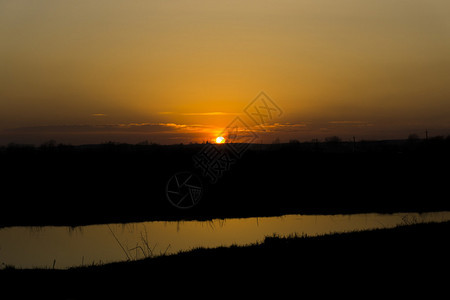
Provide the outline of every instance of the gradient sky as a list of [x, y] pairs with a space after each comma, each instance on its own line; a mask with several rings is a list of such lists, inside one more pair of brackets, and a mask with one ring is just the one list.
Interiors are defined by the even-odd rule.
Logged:
[[282, 115], [266, 127], [267, 131], [260, 135], [261, 140], [269, 142], [278, 137], [283, 141], [296, 138], [302, 141], [336, 135], [344, 139], [380, 139], [405, 138], [413, 132], [423, 137], [426, 129], [433, 135], [450, 135], [450, 1], [446, 0], [238, 0], [222, 1], [200, 0], [133, 0], [82, 0], [64, 1], [0, 0], [0, 143], [40, 143], [46, 140], [76, 144], [112, 141], [137, 143], [144, 140], [165, 143], [211, 140], [237, 116], [242, 116], [244, 108], [263, 90], [283, 111]]

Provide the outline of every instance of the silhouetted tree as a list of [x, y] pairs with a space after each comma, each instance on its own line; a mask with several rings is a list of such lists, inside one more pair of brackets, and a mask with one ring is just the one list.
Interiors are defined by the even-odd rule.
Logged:
[[271, 143], [274, 144], [280, 144], [281, 143], [279, 138], [278, 137]]
[[341, 142], [341, 138], [340, 138], [337, 136], [333, 136], [329, 137], [326, 137], [325, 140], [326, 143], [331, 143], [336, 144]]
[[148, 140], [144, 140], [144, 141], [139, 142], [135, 145], [144, 146], [148, 146], [149, 145], [149, 141]]
[[52, 139], [47, 141], [46, 141], [42, 143], [40, 147], [43, 148], [52, 148], [56, 147], [56, 141]]
[[411, 142], [417, 142], [419, 140], [419, 136], [416, 134], [410, 134], [408, 137], [408, 141]]

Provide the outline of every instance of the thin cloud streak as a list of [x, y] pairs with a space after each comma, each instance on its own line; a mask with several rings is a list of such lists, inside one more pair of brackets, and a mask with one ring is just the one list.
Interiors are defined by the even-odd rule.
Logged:
[[233, 115], [237, 115], [240, 113], [226, 112], [189, 112], [185, 113], [173, 112], [158, 112], [158, 114], [163, 115], [173, 115], [192, 116], [220, 116]]
[[329, 121], [328, 124], [343, 126], [347, 126], [362, 127], [367, 127], [374, 126], [374, 124], [370, 122], [364, 121]]
[[297, 131], [303, 129], [308, 126], [306, 122], [301, 122], [303, 123], [294, 123], [296, 124], [290, 123], [279, 123], [267, 124], [262, 127], [266, 130], [264, 131], [290, 131], [288, 132]]
[[4, 133], [46, 133], [57, 132], [62, 133], [66, 132], [70, 133], [76, 132], [81, 133], [104, 132], [124, 131], [129, 132], [137, 131], [142, 132], [164, 132], [178, 130], [205, 130], [211, 127], [207, 125], [193, 124], [159, 123], [148, 123], [144, 122], [142, 123], [125, 123], [113, 124], [91, 125], [57, 125], [41, 126], [25, 127], [5, 129]]

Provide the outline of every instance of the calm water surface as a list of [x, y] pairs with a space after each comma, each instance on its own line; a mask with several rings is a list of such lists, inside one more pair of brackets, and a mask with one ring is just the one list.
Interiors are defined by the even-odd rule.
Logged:
[[288, 215], [280, 217], [270, 217], [231, 219], [219, 219], [208, 221], [158, 221], [122, 224], [113, 224], [82, 226], [77, 228], [48, 226], [42, 227], [12, 227], [0, 229], [0, 266], [12, 265], [18, 268], [46, 267], [65, 268], [76, 266], [127, 260], [139, 259], [149, 255], [169, 254], [198, 247], [207, 247], [228, 246], [233, 244], [242, 245], [262, 241], [264, 237], [275, 234], [281, 235], [300, 234], [315, 235], [356, 230], [364, 230], [378, 228], [390, 228], [400, 224], [408, 224], [418, 222], [445, 221], [450, 220], [450, 212], [437, 212], [433, 213], [362, 214], [346, 215]]

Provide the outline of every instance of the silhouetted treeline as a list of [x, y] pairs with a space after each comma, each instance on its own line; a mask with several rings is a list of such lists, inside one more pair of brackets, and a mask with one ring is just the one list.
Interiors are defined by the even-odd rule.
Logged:
[[[337, 136], [333, 136], [327, 137], [322, 140], [316, 139], [309, 141], [300, 141], [296, 139], [292, 139], [285, 143], [281, 143], [278, 139], [272, 143], [268, 144], [251, 144], [250, 149], [267, 150], [277, 150], [281, 148], [286, 148], [309, 152], [408, 152], [419, 151], [423, 152], [430, 151], [448, 151], [450, 148], [450, 136], [435, 136], [424, 139], [419, 138], [417, 134], [411, 134], [407, 139], [391, 140], [344, 140]], [[198, 148], [206, 143], [175, 144], [171, 145], [162, 145], [145, 141], [135, 144], [122, 143], [110, 141], [99, 144], [90, 144], [74, 146], [69, 144], [58, 143], [52, 139], [39, 145], [11, 143], [5, 146], [0, 146], [0, 153], [6, 153], [55, 152], [105, 151], [124, 152], [151, 151], [177, 149]]]
[[[1, 193], [0, 225], [23, 224], [73, 224], [133, 221], [137, 220], [272, 215], [291, 213], [328, 213], [420, 211], [450, 209], [448, 198], [450, 138], [434, 137], [426, 140], [411, 138], [406, 140], [388, 141], [344, 141], [334, 138], [322, 142], [316, 141], [273, 144], [254, 144], [222, 174], [217, 183], [211, 184], [201, 170], [194, 166], [193, 157], [203, 149], [204, 144], [174, 145], [105, 143], [96, 145], [71, 146], [49, 142], [39, 146], [11, 145], [0, 148], [0, 179]], [[195, 172], [203, 181], [203, 196], [198, 205], [190, 210], [180, 210], [172, 206], [166, 198], [165, 188], [169, 179], [179, 171]]]
[[394, 153], [423, 152], [445, 152], [450, 150], [450, 135], [446, 137], [442, 136], [437, 136], [426, 139], [420, 139], [415, 135], [411, 135], [408, 139], [400, 140], [388, 140], [374, 141], [368, 140], [352, 141], [354, 140], [344, 141], [336, 136], [325, 138], [324, 141], [314, 140], [313, 141], [301, 142], [297, 140], [290, 140], [286, 147], [293, 148], [303, 151], [330, 152], [375, 152]]

